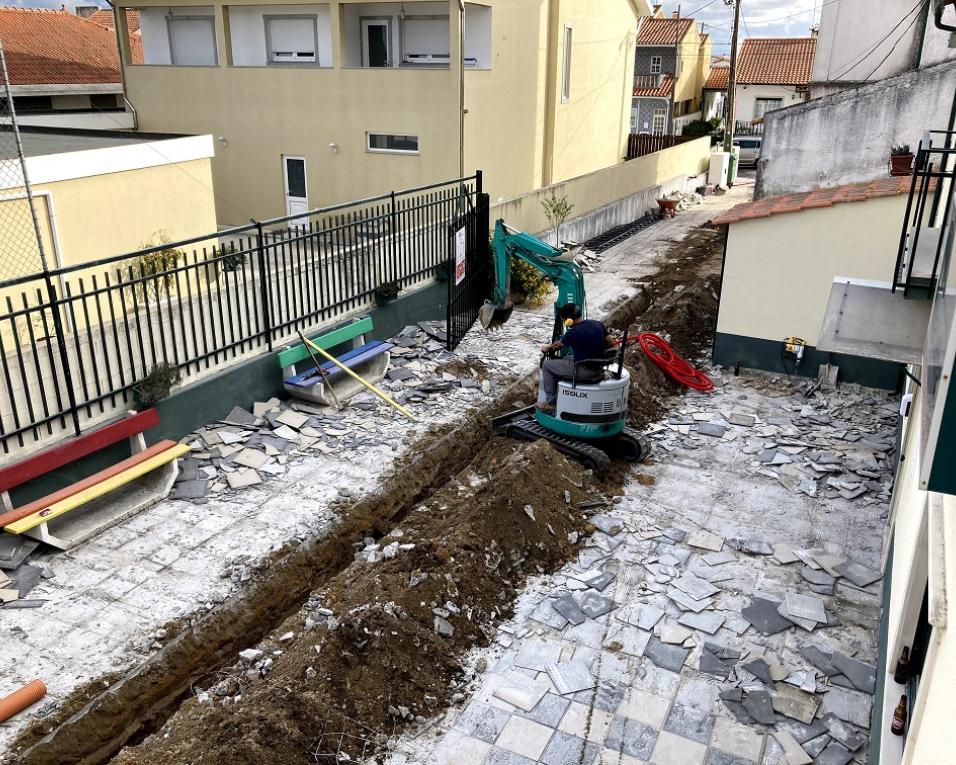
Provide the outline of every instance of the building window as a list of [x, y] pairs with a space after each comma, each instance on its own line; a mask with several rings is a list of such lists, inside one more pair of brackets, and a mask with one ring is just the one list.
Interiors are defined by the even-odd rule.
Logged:
[[755, 98], [754, 115], [754, 119], [761, 119], [768, 112], [782, 107], [782, 98]]
[[376, 152], [414, 154], [419, 154], [419, 136], [410, 135], [367, 133], [367, 151]]
[[573, 31], [571, 27], [565, 26], [564, 31], [563, 57], [562, 76], [562, 102], [569, 102], [570, 96], [571, 58], [572, 52]]
[[630, 133], [637, 133], [638, 129], [639, 119], [639, 109], [633, 106], [631, 110], [630, 123]]
[[170, 51], [170, 60], [173, 65], [190, 66], [214, 66], [218, 64], [214, 19], [210, 16], [167, 16], [167, 23]]
[[652, 135], [659, 136], [664, 135], [666, 124], [666, 110], [662, 108], [658, 108], [654, 110], [652, 120]]
[[264, 16], [268, 55], [270, 63], [314, 63], [318, 62], [317, 15], [284, 15], [282, 16]]
[[650, 66], [650, 74], [660, 74], [662, 70], [662, 56], [652, 56]]

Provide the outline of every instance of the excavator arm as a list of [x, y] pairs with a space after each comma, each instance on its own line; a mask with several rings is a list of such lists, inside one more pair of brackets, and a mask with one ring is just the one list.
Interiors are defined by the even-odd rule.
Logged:
[[518, 258], [539, 271], [557, 287], [558, 295], [554, 305], [555, 321], [553, 340], [557, 340], [563, 332], [563, 326], [558, 316], [559, 309], [570, 302], [581, 308], [582, 312], [586, 310], [583, 272], [572, 256], [557, 249], [529, 234], [512, 229], [500, 218], [496, 223], [492, 242], [495, 282], [492, 298], [485, 301], [479, 314], [480, 321], [486, 329], [499, 327], [509, 319], [513, 310], [513, 305], [509, 298], [512, 258]]

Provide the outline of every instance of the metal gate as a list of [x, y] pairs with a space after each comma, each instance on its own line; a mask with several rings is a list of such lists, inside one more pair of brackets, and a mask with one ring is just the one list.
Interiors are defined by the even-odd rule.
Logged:
[[494, 277], [493, 263], [489, 251], [489, 195], [480, 192], [480, 175], [474, 197], [474, 207], [461, 215], [451, 227], [451, 243], [448, 267], [447, 340], [447, 350], [454, 350], [477, 319], [482, 305], [491, 295]]

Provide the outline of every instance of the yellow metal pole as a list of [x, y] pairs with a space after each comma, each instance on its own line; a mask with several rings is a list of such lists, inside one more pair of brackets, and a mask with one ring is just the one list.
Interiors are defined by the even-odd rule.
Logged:
[[418, 420], [412, 413], [389, 397], [388, 395], [367, 381], [316, 344], [306, 337], [303, 337], [307, 345], [340, 368], [346, 373], [358, 381], [375, 394], [411, 420], [416, 423]]

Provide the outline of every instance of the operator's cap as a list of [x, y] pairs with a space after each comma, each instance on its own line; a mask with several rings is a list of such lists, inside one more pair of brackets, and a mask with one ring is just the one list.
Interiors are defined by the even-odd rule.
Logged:
[[568, 303], [560, 308], [558, 313], [561, 319], [576, 319], [581, 317], [582, 313], [580, 308], [573, 303]]

